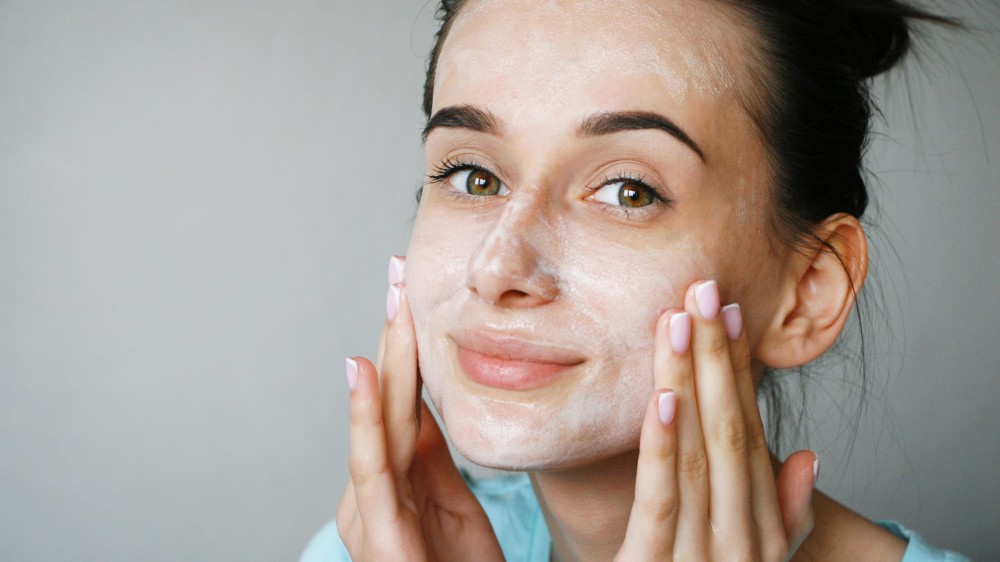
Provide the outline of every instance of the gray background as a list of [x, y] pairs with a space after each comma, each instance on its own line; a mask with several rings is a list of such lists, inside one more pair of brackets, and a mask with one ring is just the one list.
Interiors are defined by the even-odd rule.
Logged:
[[[0, 560], [291, 560], [334, 511], [346, 474], [347, 423], [343, 356], [373, 353], [383, 314], [387, 257], [405, 250], [421, 170], [419, 101], [424, 59], [432, 34], [430, 9], [418, 1], [38, 2], [0, 0]], [[852, 379], [833, 368], [815, 373], [810, 442], [823, 456], [822, 487], [869, 516], [899, 518], [937, 542], [985, 560], [1000, 554], [1000, 345], [1000, 220], [1000, 40], [995, 32], [939, 35], [921, 63], [881, 85], [888, 123], [871, 152], [882, 216], [875, 257], [886, 298], [878, 317], [875, 385], [856, 433], [843, 420], [854, 418]], [[977, 24], [998, 29], [997, 10], [965, 11]]]

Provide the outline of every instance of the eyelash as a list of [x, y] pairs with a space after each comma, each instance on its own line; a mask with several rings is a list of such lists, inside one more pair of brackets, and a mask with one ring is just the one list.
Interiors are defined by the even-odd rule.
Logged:
[[637, 218], [655, 211], [652, 207], [662, 205], [669, 209], [674, 207], [674, 201], [670, 198], [663, 195], [661, 191], [651, 185], [644, 176], [636, 175], [626, 172], [621, 172], [606, 176], [603, 182], [596, 186], [588, 188], [593, 194], [608, 185], [621, 182], [633, 183], [647, 190], [652, 194], [654, 201], [651, 205], [638, 208], [632, 208], [600, 202], [603, 210], [627, 219]]
[[[454, 174], [459, 172], [468, 170], [477, 171], [483, 171], [495, 175], [491, 170], [471, 160], [457, 160], [449, 159], [442, 163], [435, 166], [428, 178], [428, 184], [441, 184]], [[484, 197], [461, 192], [452, 189], [442, 188], [447, 196], [469, 202], [481, 202]]]
[[[634, 183], [650, 191], [654, 198], [654, 203], [646, 207], [631, 209], [625, 207], [599, 202], [603, 210], [626, 219], [631, 219], [652, 211], [649, 207], [663, 205], [673, 209], [674, 201], [649, 184], [645, 177], [623, 172], [606, 176], [603, 182], [596, 186], [587, 188], [591, 193], [595, 193], [602, 188], [610, 184], [621, 182]], [[467, 170], [482, 171], [496, 175], [491, 170], [471, 160], [458, 160], [450, 159], [435, 166], [428, 178], [428, 184], [440, 184], [456, 173]], [[450, 189], [443, 189], [447, 194], [460, 200], [475, 201], [482, 200], [482, 196], [471, 195]]]
[[450, 159], [434, 167], [432, 174], [428, 176], [428, 183], [439, 183], [445, 180], [453, 174], [465, 170], [481, 170], [493, 174], [489, 169], [473, 161], [464, 161]]

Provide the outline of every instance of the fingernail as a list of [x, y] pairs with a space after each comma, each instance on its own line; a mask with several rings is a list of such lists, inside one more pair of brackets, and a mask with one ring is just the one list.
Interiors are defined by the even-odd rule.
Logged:
[[672, 315], [669, 320], [669, 336], [672, 349], [678, 354], [684, 354], [688, 349], [691, 338], [691, 321], [690, 314], [686, 312], [680, 312]]
[[400, 257], [393, 255], [390, 259], [388, 271], [388, 281], [390, 286], [402, 283], [404, 279], [404, 271], [405, 263]]
[[663, 425], [669, 425], [672, 421], [674, 417], [676, 409], [676, 397], [674, 391], [670, 390], [661, 391], [658, 398], [658, 415], [660, 420]]
[[813, 487], [815, 488], [817, 481], [818, 483], [819, 469], [819, 459], [818, 454], [814, 453], [814, 457], [815, 459], [813, 465], [813, 472], [814, 476], [813, 483]]
[[400, 288], [396, 285], [390, 285], [387, 294], [386, 309], [388, 322], [391, 322], [395, 319], [398, 309], [400, 297]]
[[346, 373], [348, 385], [350, 390], [352, 391], [355, 389], [357, 381], [357, 362], [350, 358], [346, 358]]
[[695, 287], [695, 295], [697, 306], [702, 317], [707, 320], [714, 320], [720, 311], [720, 298], [717, 284], [713, 279], [700, 284]]
[[730, 304], [722, 308], [723, 321], [727, 335], [730, 341], [735, 341], [740, 337], [742, 330], [742, 316], [739, 304]]

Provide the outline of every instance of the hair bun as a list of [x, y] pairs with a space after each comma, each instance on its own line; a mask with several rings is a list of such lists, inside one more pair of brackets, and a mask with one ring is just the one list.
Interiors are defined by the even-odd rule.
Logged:
[[848, 23], [851, 27], [853, 68], [856, 76], [860, 79], [870, 78], [889, 70], [905, 56], [910, 47], [910, 20], [916, 20], [955, 25], [954, 21], [931, 13], [897, 0], [848, 0], [844, 2], [847, 14]]

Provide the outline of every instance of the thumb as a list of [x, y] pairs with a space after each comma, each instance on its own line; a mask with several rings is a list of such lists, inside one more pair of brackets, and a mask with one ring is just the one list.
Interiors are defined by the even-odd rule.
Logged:
[[814, 521], [812, 507], [812, 492], [814, 488], [819, 466], [818, 456], [813, 451], [799, 451], [789, 456], [781, 468], [776, 483], [778, 499], [786, 535], [790, 549], [790, 554], [794, 553], [812, 530]]

